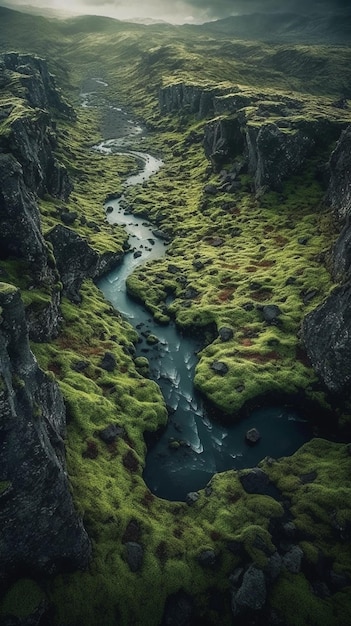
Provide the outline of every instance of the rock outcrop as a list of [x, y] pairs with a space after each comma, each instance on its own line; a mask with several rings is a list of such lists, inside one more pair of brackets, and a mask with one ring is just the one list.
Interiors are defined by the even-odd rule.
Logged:
[[249, 172], [253, 177], [255, 191], [266, 189], [280, 190], [283, 181], [300, 169], [307, 156], [311, 152], [313, 141], [298, 130], [282, 129], [272, 122], [261, 125], [248, 125], [246, 129], [246, 140]]
[[349, 283], [341, 287], [336, 288], [324, 302], [304, 319], [303, 326], [303, 338], [309, 357], [314, 368], [331, 392], [343, 396], [348, 392], [351, 379], [351, 284]]
[[345, 220], [347, 216], [351, 215], [351, 125], [343, 131], [339, 140], [334, 150], [331, 155], [329, 163], [330, 179], [327, 198], [336, 216], [340, 220]]
[[315, 370], [331, 392], [345, 398], [349, 393], [349, 386], [351, 378], [351, 316], [350, 312], [351, 300], [351, 229], [350, 225], [351, 205], [351, 178], [350, 174], [351, 162], [351, 126], [343, 131], [329, 162], [330, 181], [327, 194], [327, 198], [337, 220], [343, 227], [333, 250], [333, 273], [334, 279], [344, 284], [336, 288], [322, 304], [305, 318], [302, 329], [304, 341], [308, 355]]
[[219, 89], [211, 86], [207, 87], [198, 85], [181, 83], [175, 83], [161, 88], [159, 94], [159, 107], [162, 114], [178, 112], [183, 110], [197, 115], [202, 118], [214, 113], [214, 98], [220, 91]]
[[206, 156], [211, 162], [215, 171], [218, 171], [222, 165], [233, 159], [238, 155], [243, 154], [245, 145], [243, 132], [238, 118], [234, 116], [229, 118], [222, 118], [216, 119], [208, 123], [205, 128], [203, 144]]
[[13, 577], [27, 573], [45, 574], [86, 567], [90, 554], [90, 543], [81, 521], [75, 512], [65, 468], [64, 440], [65, 432], [65, 408], [62, 395], [57, 384], [41, 371], [29, 347], [27, 327], [23, 304], [18, 290], [13, 286], [0, 283], [0, 408], [1, 417], [0, 430], [0, 522], [1, 526], [0, 543], [0, 580], [4, 583]]
[[37, 199], [47, 194], [64, 200], [68, 198], [72, 188], [66, 168], [56, 159], [55, 152], [57, 145], [55, 125], [48, 110], [54, 110], [55, 114], [73, 118], [72, 108], [65, 102], [55, 84], [53, 76], [49, 73], [46, 61], [35, 56], [11, 53], [0, 56], [0, 83], [9, 95], [9, 105], [1, 108], [0, 112], [3, 125], [0, 139], [0, 258], [5, 261], [10, 259], [15, 260], [27, 267], [27, 276], [31, 282], [25, 288], [43, 288], [48, 297], [40, 303], [29, 304], [26, 311], [30, 337], [36, 341], [46, 341], [57, 335], [60, 318], [60, 299], [59, 278], [52, 253], [43, 236]]
[[22, 54], [15, 52], [9, 52], [0, 56], [0, 75], [3, 75], [6, 70], [20, 74], [20, 81], [22, 86], [25, 90], [26, 98], [31, 107], [42, 109], [54, 109], [63, 115], [71, 118], [75, 117], [74, 109], [65, 101], [60, 90], [57, 86], [55, 81], [55, 77], [49, 72], [46, 60], [30, 54]]

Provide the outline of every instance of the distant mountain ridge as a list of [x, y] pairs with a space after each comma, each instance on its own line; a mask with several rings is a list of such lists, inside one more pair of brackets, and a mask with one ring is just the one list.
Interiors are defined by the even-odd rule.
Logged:
[[227, 17], [216, 21], [203, 24], [198, 26], [198, 30], [205, 30], [215, 34], [224, 35], [246, 40], [260, 40], [269, 42], [296, 43], [314, 44], [318, 43], [333, 44], [349, 44], [351, 40], [351, 6], [349, 11], [342, 14], [303, 15], [295, 13], [257, 13]]

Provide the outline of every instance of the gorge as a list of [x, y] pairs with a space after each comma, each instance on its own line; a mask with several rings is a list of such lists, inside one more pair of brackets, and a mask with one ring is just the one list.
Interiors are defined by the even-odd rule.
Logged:
[[[74, 626], [237, 624], [347, 626], [350, 620], [350, 502], [349, 291], [350, 129], [350, 47], [239, 41], [211, 27], [128, 24], [102, 18], [82, 17], [62, 21], [28, 16], [0, 8], [0, 274], [0, 521], [0, 624]], [[261, 431], [257, 446], [238, 448], [251, 426]], [[191, 426], [175, 411], [193, 415]]]

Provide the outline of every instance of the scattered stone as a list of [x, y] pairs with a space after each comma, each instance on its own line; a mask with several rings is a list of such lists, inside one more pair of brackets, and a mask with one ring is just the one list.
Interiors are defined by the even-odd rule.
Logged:
[[194, 298], [198, 297], [199, 293], [197, 290], [191, 287], [189, 287], [185, 292], [184, 297], [189, 300], [192, 299], [196, 299]]
[[131, 519], [128, 523], [128, 524], [124, 533], [122, 537], [122, 543], [134, 542], [138, 542], [140, 538], [141, 534], [141, 529], [140, 524], [137, 520], [133, 519]]
[[100, 366], [103, 369], [107, 371], [111, 372], [116, 368], [117, 362], [115, 356], [110, 352], [106, 352], [101, 361]]
[[219, 361], [214, 361], [211, 366], [211, 369], [218, 374], [222, 376], [224, 376], [229, 370], [228, 366], [224, 363]]
[[200, 496], [201, 495], [197, 492], [189, 492], [186, 496], [186, 503], [190, 506], [191, 506], [196, 503]]
[[77, 372], [81, 372], [88, 368], [89, 366], [89, 362], [81, 360], [76, 362], [71, 366], [73, 370]]
[[212, 568], [217, 564], [218, 560], [218, 558], [214, 550], [210, 549], [202, 551], [198, 556], [197, 559], [199, 563], [202, 567], [208, 568]]
[[232, 592], [232, 611], [234, 616], [236, 616], [248, 609], [254, 611], [259, 611], [264, 607], [266, 600], [266, 584], [263, 572], [259, 569], [252, 565], [245, 572], [241, 586], [237, 592]]
[[303, 551], [299, 546], [295, 545], [285, 554], [282, 560], [284, 565], [288, 571], [292, 573], [297, 574], [301, 571], [301, 566], [303, 555]]
[[277, 325], [279, 322], [279, 316], [283, 313], [277, 305], [265, 305], [267, 306], [263, 306], [262, 311], [263, 317], [266, 322], [270, 325]]
[[140, 251], [136, 251], [133, 253], [133, 257], [136, 258], [140, 258], [142, 256], [142, 252]]
[[221, 327], [218, 332], [220, 337], [221, 341], [225, 342], [229, 341], [233, 338], [234, 334], [233, 330], [231, 328], [227, 327]]
[[193, 263], [193, 267], [198, 271], [204, 268], [204, 264], [203, 262], [199, 260], [195, 260]]
[[106, 209], [106, 213], [109, 214], [113, 212], [114, 211], [114, 207], [112, 206], [108, 206]]
[[317, 477], [317, 472], [315, 471], [311, 471], [311, 472], [300, 475], [300, 477], [299, 477], [302, 484], [306, 484], [314, 482], [314, 481]]
[[240, 481], [244, 489], [247, 493], [254, 494], [259, 494], [268, 495], [269, 491], [269, 485], [270, 483], [268, 475], [260, 468], [254, 468], [247, 472], [240, 475], [239, 476]]
[[169, 240], [170, 242], [170, 237], [164, 231], [157, 229], [156, 229], [152, 231], [153, 235], [158, 238], [168, 242]]
[[309, 239], [308, 237], [300, 237], [302, 238], [298, 238], [298, 243], [301, 245], [306, 245], [308, 243]]
[[61, 215], [61, 220], [64, 224], [68, 226], [73, 224], [77, 218], [78, 217], [78, 213], [76, 212], [72, 212], [66, 211], [68, 212], [63, 212]]
[[269, 581], [273, 582], [273, 581], [277, 579], [281, 571], [282, 567], [282, 559], [279, 553], [276, 551], [270, 558], [265, 569], [266, 576], [268, 577]]
[[125, 433], [125, 432], [124, 428], [117, 424], [111, 424], [108, 426], [99, 432], [98, 430], [98, 435], [99, 437], [104, 443], [109, 444], [113, 443], [116, 439], [118, 437], [123, 437]]
[[222, 238], [218, 237], [214, 237], [211, 242], [211, 245], [214, 247], [221, 247], [223, 245], [224, 241]]
[[209, 195], [216, 195], [218, 191], [216, 186], [209, 184], [207, 186], [206, 184], [203, 191], [205, 191], [203, 192]]
[[252, 445], [257, 444], [261, 438], [260, 432], [255, 428], [250, 428], [246, 433], [245, 438], [246, 442]]
[[125, 543], [126, 551], [126, 560], [131, 571], [136, 572], [140, 570], [142, 566], [143, 560], [144, 551], [142, 546], [139, 543], [130, 541]]

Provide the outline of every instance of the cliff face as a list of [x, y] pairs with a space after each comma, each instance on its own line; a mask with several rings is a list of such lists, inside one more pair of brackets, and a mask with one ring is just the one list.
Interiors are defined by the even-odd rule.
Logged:
[[[65, 168], [55, 157], [57, 142], [50, 109], [57, 115], [72, 116], [72, 110], [63, 100], [44, 61], [35, 57], [10, 53], [0, 58], [0, 84], [4, 95], [0, 102], [0, 243], [1, 279], [9, 282], [14, 270], [27, 294], [26, 309], [16, 287], [5, 283], [0, 283], [0, 522], [2, 530], [0, 538], [0, 580], [4, 583], [19, 575], [47, 574], [86, 567], [90, 554], [90, 543], [81, 521], [74, 508], [66, 472], [64, 443], [66, 419], [65, 405], [58, 385], [40, 370], [29, 346], [29, 337], [35, 341], [47, 341], [58, 334], [60, 320], [61, 279], [58, 269], [64, 271], [66, 259], [55, 259], [52, 245], [44, 239], [37, 200], [46, 194], [66, 200], [72, 188]], [[83, 268], [70, 268], [79, 272], [78, 290], [82, 279]]]
[[[305, 98], [297, 98], [275, 93], [239, 88], [202, 87], [198, 85], [186, 85], [181, 83], [168, 86], [160, 90], [159, 101], [161, 113], [184, 112], [194, 113], [203, 118], [213, 115], [217, 116], [206, 124], [204, 130], [204, 147], [206, 155], [212, 164], [214, 171], [218, 171], [224, 164], [228, 164], [239, 155], [245, 159], [248, 171], [253, 180], [253, 191], [260, 192], [270, 190], [281, 191], [282, 183], [292, 175], [301, 171], [307, 158], [317, 150], [324, 149], [340, 135], [341, 130], [347, 126], [348, 114], [326, 101], [320, 108], [318, 101], [312, 102]], [[337, 150], [333, 160], [338, 159]]]
[[82, 523], [74, 509], [65, 468], [64, 448], [65, 424], [65, 409], [63, 399], [57, 384], [48, 378], [39, 368], [29, 348], [27, 325], [19, 292], [14, 287], [1, 283], [0, 288], [0, 404], [1, 408], [0, 437], [0, 521], [2, 530], [0, 538], [0, 551], [1, 555], [0, 578], [3, 582], [13, 575], [34, 572], [42, 574], [86, 566], [90, 555], [90, 544]]
[[315, 310], [306, 317], [303, 324], [303, 337], [308, 354], [314, 368], [323, 380], [329, 390], [343, 397], [349, 395], [349, 385], [351, 378], [351, 305], [351, 284], [350, 280], [351, 256], [351, 229], [350, 225], [351, 203], [351, 179], [350, 175], [351, 157], [351, 126], [343, 132], [329, 161], [329, 170], [330, 180], [327, 195], [330, 204], [336, 218], [343, 226], [333, 250], [333, 273], [335, 279], [344, 283], [341, 287], [336, 288], [326, 300]]
[[190, 113], [195, 113], [201, 118], [214, 113], [214, 98], [219, 93], [219, 89], [209, 87], [208, 88], [197, 85], [190, 85], [182, 83], [178, 83], [161, 88], [159, 94], [159, 105], [161, 114], [173, 113], [182, 110], [186, 110]]

